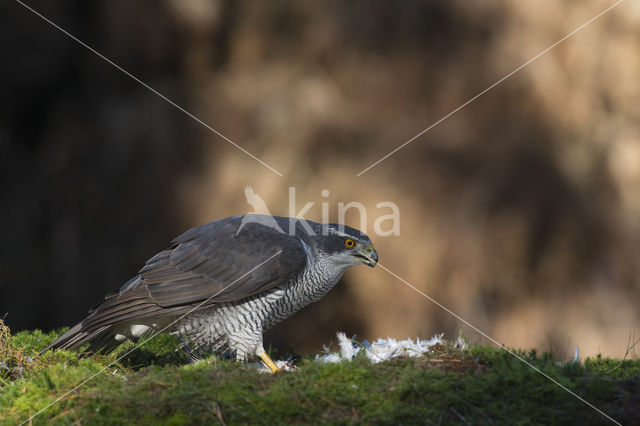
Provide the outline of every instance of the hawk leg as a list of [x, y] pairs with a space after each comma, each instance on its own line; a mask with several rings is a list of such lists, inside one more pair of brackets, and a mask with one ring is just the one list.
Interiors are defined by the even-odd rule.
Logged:
[[274, 362], [268, 355], [264, 350], [262, 352], [258, 354], [258, 355], [265, 364], [271, 371], [273, 373], [279, 372], [280, 370]]

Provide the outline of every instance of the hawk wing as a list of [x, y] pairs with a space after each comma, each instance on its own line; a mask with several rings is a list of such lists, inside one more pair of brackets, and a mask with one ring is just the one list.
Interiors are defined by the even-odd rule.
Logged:
[[237, 233], [242, 217], [235, 217], [201, 226], [191, 229], [174, 240], [172, 247], [151, 258], [140, 271], [141, 285], [145, 286], [151, 299], [156, 303], [164, 307], [196, 303], [210, 298], [209, 303], [236, 301], [254, 294], [259, 293], [287, 282], [302, 272], [307, 262], [307, 254], [302, 241], [256, 221], [246, 222], [241, 231]]

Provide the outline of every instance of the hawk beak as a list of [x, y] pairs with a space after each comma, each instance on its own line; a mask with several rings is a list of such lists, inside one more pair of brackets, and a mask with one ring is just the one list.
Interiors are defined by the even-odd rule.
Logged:
[[355, 255], [365, 264], [371, 267], [375, 267], [378, 261], [378, 256], [377, 252], [371, 244], [365, 249], [361, 250]]

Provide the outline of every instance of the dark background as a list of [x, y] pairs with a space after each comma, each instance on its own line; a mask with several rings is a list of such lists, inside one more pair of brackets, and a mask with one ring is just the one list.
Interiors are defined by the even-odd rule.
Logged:
[[[366, 224], [384, 265], [508, 346], [541, 347], [568, 355], [578, 345], [583, 353], [624, 354], [629, 333], [638, 333], [640, 202], [640, 54], [638, 6], [630, 2], [615, 9], [359, 178], [356, 174], [607, 7], [607, 2], [492, 2], [314, 2], [177, 1], [29, 2], [38, 11], [284, 174], [276, 175], [20, 5], [10, 1], [0, 4], [0, 80], [0, 218], [3, 229], [0, 257], [0, 313], [14, 331], [26, 328], [52, 329], [77, 322], [107, 292], [120, 286], [176, 235], [196, 224], [250, 211], [242, 189], [251, 184], [275, 214], [288, 215], [288, 187], [295, 186], [299, 210], [308, 200], [317, 203], [306, 218], [321, 220], [320, 202], [330, 202], [331, 220], [337, 220], [337, 202], [361, 201], [367, 208]], [[314, 353], [339, 330], [365, 338], [467, 334], [472, 340], [480, 340], [473, 332], [383, 271], [357, 267], [327, 298], [269, 332], [268, 343]], [[395, 202], [401, 210], [401, 236], [373, 236], [372, 226], [382, 200]], [[325, 188], [332, 192], [327, 200], [319, 194]]]

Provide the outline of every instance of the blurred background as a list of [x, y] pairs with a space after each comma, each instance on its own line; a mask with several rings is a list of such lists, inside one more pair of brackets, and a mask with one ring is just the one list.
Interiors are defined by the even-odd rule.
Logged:
[[[314, 201], [305, 218], [321, 221], [323, 201], [333, 222], [337, 220], [338, 202], [360, 201], [367, 209], [366, 227], [378, 250], [382, 264], [509, 347], [541, 348], [568, 357], [578, 345], [582, 355], [624, 356], [630, 334], [640, 337], [640, 3], [628, 1], [621, 5], [363, 175], [356, 174], [613, 3], [609, 1], [387, 1], [267, 2], [199, 0], [58, 2], [29, 1], [28, 4], [285, 175], [278, 176], [19, 5], [10, 1], [0, 4], [0, 47], [2, 87], [0, 98], [0, 314], [14, 331], [27, 328], [49, 329], [76, 324], [105, 293], [120, 286], [171, 239], [192, 226], [252, 210], [245, 200], [244, 186], [251, 185], [275, 215], [289, 215], [289, 187], [296, 187], [296, 209]], [[353, 268], [327, 297], [266, 334], [267, 345], [317, 353], [340, 330], [359, 339], [429, 337], [439, 332], [452, 339], [461, 331], [474, 343], [483, 338], [381, 269]], [[389, 200], [400, 208], [400, 236], [374, 236], [373, 222], [390, 211], [375, 205]], [[357, 212], [351, 211], [346, 224], [360, 226]]]

